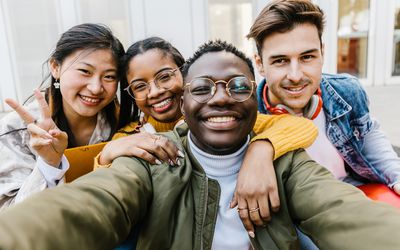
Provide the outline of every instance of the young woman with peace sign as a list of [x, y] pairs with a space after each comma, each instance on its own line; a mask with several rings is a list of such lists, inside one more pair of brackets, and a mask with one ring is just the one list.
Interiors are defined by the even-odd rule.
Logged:
[[36, 89], [34, 95], [37, 101], [24, 106], [13, 100], [7, 98], [6, 102], [17, 112], [11, 112], [0, 121], [0, 210], [14, 203], [24, 199], [31, 194], [56, 185], [63, 181], [63, 177], [69, 166], [67, 161], [63, 154], [66, 148], [98, 143], [109, 140], [116, 129], [118, 105], [116, 95], [120, 72], [120, 60], [124, 54], [123, 46], [106, 26], [94, 24], [82, 24], [73, 27], [61, 35], [54, 51], [48, 61], [50, 72], [48, 86], [43, 87], [44, 95]]

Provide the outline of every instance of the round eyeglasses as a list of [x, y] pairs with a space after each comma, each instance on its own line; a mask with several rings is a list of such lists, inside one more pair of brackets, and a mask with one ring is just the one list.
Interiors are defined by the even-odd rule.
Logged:
[[143, 81], [135, 81], [129, 84], [124, 90], [128, 92], [128, 93], [133, 99], [138, 100], [145, 100], [147, 97], [150, 91], [150, 86], [151, 82], [155, 82], [154, 83], [158, 89], [168, 90], [172, 88], [175, 84], [177, 79], [176, 78], [176, 71], [180, 69], [178, 68], [174, 69], [170, 69], [162, 71], [157, 74], [152, 81], [147, 82]]
[[189, 88], [189, 92], [194, 100], [200, 103], [205, 103], [209, 101], [214, 95], [216, 91], [216, 84], [221, 83], [226, 83], [226, 91], [231, 98], [237, 102], [243, 102], [250, 98], [252, 94], [254, 89], [255, 81], [250, 81], [247, 77], [243, 76], [238, 76], [232, 78], [227, 82], [223, 80], [214, 81], [208, 78], [204, 77], [194, 78], [190, 83], [186, 83], [185, 86]]

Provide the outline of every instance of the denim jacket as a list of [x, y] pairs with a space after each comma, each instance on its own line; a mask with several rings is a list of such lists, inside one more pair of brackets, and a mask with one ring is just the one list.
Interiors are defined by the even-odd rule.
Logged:
[[[336, 148], [341, 156], [347, 164], [351, 175], [357, 178], [365, 179], [371, 182], [381, 182], [393, 187], [393, 185], [400, 181], [400, 159], [393, 149], [390, 142], [379, 128], [379, 123], [370, 117], [368, 106], [369, 101], [365, 91], [359, 82], [357, 78], [347, 74], [323, 74], [320, 85], [322, 93], [323, 107], [326, 118], [326, 133], [330, 141]], [[260, 113], [268, 113], [263, 102], [262, 91], [266, 81], [264, 80], [257, 86], [258, 106]]]

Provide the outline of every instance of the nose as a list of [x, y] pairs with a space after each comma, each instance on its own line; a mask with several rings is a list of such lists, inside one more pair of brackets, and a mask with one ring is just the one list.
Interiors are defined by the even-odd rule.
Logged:
[[90, 83], [88, 83], [87, 87], [91, 92], [92, 94], [97, 95], [101, 94], [104, 90], [103, 85], [101, 81], [101, 79], [97, 78], [91, 78], [90, 81]]
[[222, 83], [218, 83], [220, 84], [217, 84], [214, 95], [212, 97], [208, 102], [209, 105], [213, 105], [222, 106], [232, 104], [234, 101], [231, 96], [227, 93], [226, 89], [226, 85]]
[[152, 82], [149, 83], [149, 89], [148, 98], [154, 98], [160, 95], [165, 92], [165, 90], [161, 88], [158, 88], [156, 84], [155, 84], [153, 80]]
[[303, 77], [303, 73], [300, 66], [298, 62], [294, 61], [296, 62], [292, 62], [289, 67], [289, 71], [287, 75], [287, 79], [288, 79], [293, 82], [300, 82]]

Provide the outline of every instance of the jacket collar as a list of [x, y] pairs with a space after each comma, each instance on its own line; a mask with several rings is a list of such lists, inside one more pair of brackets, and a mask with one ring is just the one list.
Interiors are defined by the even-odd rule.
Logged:
[[323, 106], [325, 114], [328, 120], [331, 121], [339, 118], [343, 116], [352, 110], [352, 108], [337, 92], [332, 86], [323, 74], [322, 76], [321, 83], [320, 85], [322, 93]]

